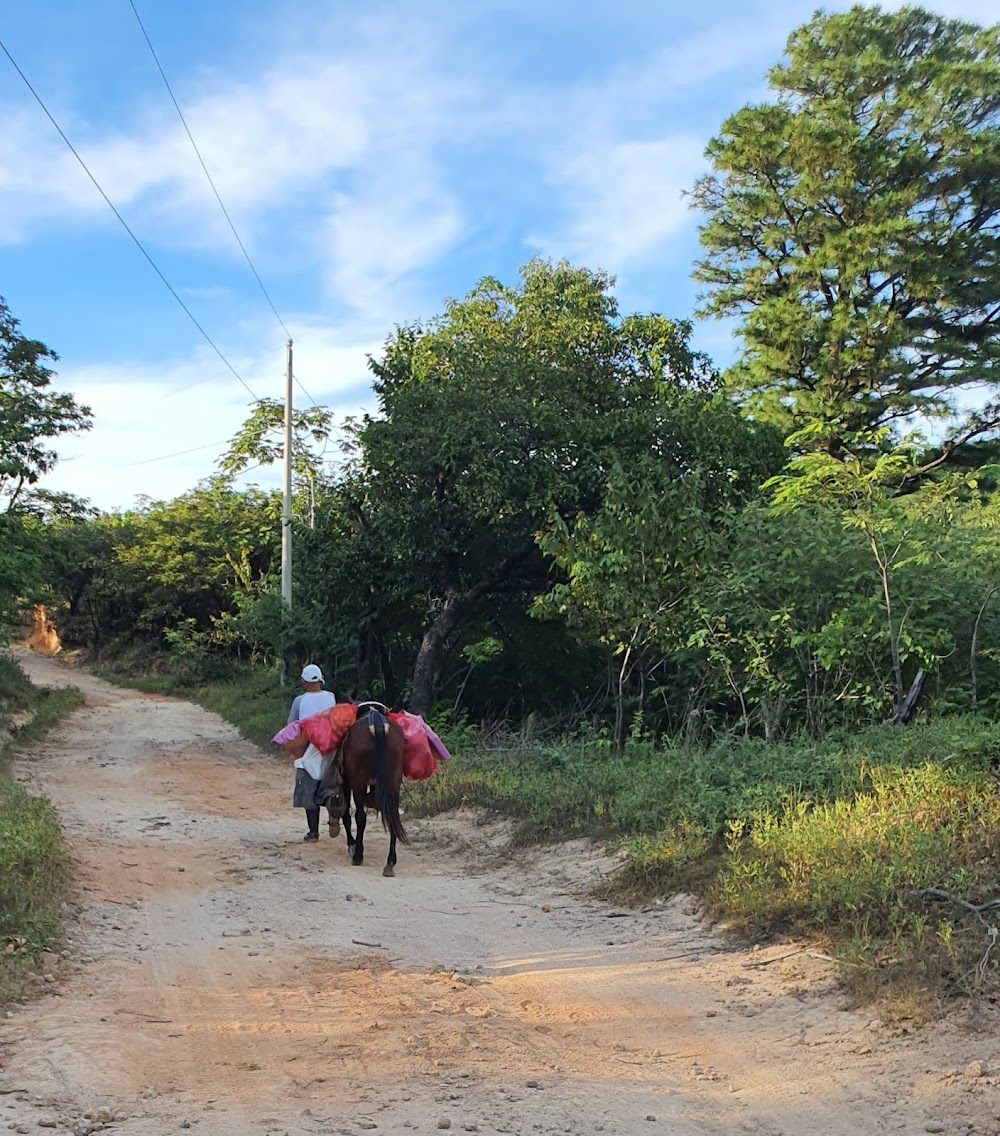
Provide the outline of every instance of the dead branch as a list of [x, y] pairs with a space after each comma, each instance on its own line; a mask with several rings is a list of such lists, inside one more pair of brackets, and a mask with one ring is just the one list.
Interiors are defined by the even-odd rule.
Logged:
[[746, 962], [742, 964], [743, 968], [757, 968], [767, 966], [775, 962], [795, 956], [806, 951], [806, 947], [801, 947], [794, 950], [768, 958], [756, 961]]
[[925, 888], [923, 889], [911, 889], [907, 894], [919, 898], [930, 898], [951, 902], [963, 908], [972, 914], [987, 928], [994, 927], [983, 918], [983, 912], [1000, 909], [1000, 898], [994, 899], [980, 905], [974, 904], [960, 897], [941, 889], [933, 888]]
[[986, 920], [983, 913], [1000, 908], [1000, 899], [994, 899], [978, 905], [940, 889], [933, 888], [911, 889], [908, 894], [915, 897], [928, 898], [951, 902], [972, 914], [985, 930], [987, 937], [986, 949], [978, 961], [958, 980], [958, 984], [963, 987], [971, 979], [974, 988], [981, 987], [986, 980], [986, 971], [990, 956], [1000, 934], [1000, 928]]
[[921, 668], [917, 672], [910, 689], [904, 701], [897, 709], [893, 715], [885, 724], [889, 725], [906, 725], [913, 717], [927, 678], [927, 671]]

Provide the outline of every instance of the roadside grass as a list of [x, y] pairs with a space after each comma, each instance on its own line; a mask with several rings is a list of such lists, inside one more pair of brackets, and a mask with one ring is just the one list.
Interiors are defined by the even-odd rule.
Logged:
[[911, 998], [961, 991], [970, 994], [995, 992], [998, 970], [990, 963], [993, 915], [981, 922], [955, 902], [920, 895], [926, 889], [936, 889], [977, 906], [997, 899], [1000, 862], [1000, 794], [995, 783], [976, 768], [928, 762], [912, 769], [878, 765], [870, 770], [870, 788], [852, 797], [810, 807], [805, 800], [790, 801], [730, 827], [726, 835], [727, 852], [708, 897], [737, 929], [758, 937], [779, 930], [807, 936], [827, 936], [851, 986], [866, 998], [892, 992]]
[[[577, 739], [546, 745], [507, 742], [499, 748], [442, 733], [456, 759], [429, 781], [409, 788], [410, 815], [430, 814], [465, 804], [513, 817], [516, 843], [588, 835], [610, 839], [623, 853], [623, 867], [602, 887], [606, 895], [638, 901], [678, 889], [697, 893], [713, 916], [746, 939], [759, 940], [781, 935], [803, 936], [822, 944], [838, 962], [844, 985], [861, 1000], [881, 1000], [886, 1009], [913, 1014], [915, 1005], [931, 1009], [943, 995], [994, 991], [1000, 985], [988, 928], [958, 903], [911, 894], [932, 887], [975, 905], [1000, 897], [1000, 791], [991, 773], [1000, 762], [1000, 725], [971, 715], [914, 724], [905, 731], [879, 727], [848, 736], [770, 744], [750, 739], [733, 739], [700, 749], [632, 741], [620, 757], [591, 740]], [[999, 911], [983, 918], [1000, 922]]]
[[0, 725], [4, 741], [0, 745], [0, 1007], [23, 996], [40, 954], [58, 944], [62, 931], [62, 903], [68, 878], [68, 857], [56, 810], [47, 799], [31, 795], [8, 777], [14, 752], [41, 738], [52, 725], [79, 705], [83, 695], [74, 688], [51, 689], [35, 687], [11, 659], [0, 655]]

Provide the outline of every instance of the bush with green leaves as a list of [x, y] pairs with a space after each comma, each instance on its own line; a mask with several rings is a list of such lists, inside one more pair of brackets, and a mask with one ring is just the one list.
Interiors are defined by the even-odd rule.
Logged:
[[16, 783], [0, 779], [0, 952], [9, 955], [37, 953], [49, 945], [61, 928], [60, 907], [68, 870], [66, 852], [59, 823], [51, 804], [44, 799], [32, 796]]
[[74, 688], [43, 689], [34, 686], [12, 659], [0, 655], [0, 1004], [20, 993], [22, 976], [30, 970], [40, 952], [54, 945], [62, 930], [62, 905], [68, 874], [68, 858], [57, 814], [49, 800], [28, 793], [5, 775], [14, 749], [40, 738], [56, 721], [81, 703], [82, 695]]

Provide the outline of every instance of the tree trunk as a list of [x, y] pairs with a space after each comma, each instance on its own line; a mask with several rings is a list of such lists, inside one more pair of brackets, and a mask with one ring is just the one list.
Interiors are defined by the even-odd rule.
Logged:
[[383, 698], [386, 704], [391, 706], [396, 703], [398, 695], [397, 684], [390, 654], [386, 642], [384, 633], [380, 627], [375, 627], [372, 632], [373, 639], [379, 663], [383, 686]]
[[909, 723], [915, 713], [928, 673], [921, 667], [917, 672], [906, 698], [899, 706], [893, 716], [885, 723], [889, 725], [905, 725]]
[[371, 678], [371, 636], [365, 629], [358, 634], [356, 666], [356, 693], [359, 700], [368, 697]]
[[618, 672], [615, 694], [615, 719], [613, 737], [614, 749], [615, 753], [621, 753], [624, 745], [625, 703], [625, 685], [629, 670], [629, 663], [632, 652], [632, 647], [630, 644], [625, 650], [623, 659]]
[[513, 547], [489, 576], [461, 592], [456, 589], [446, 590], [444, 607], [432, 621], [424, 634], [413, 668], [410, 698], [411, 711], [422, 716], [432, 708], [436, 684], [440, 673], [449, 639], [459, 626], [466, 609], [485, 596], [509, 586], [517, 580], [517, 569], [522, 561], [535, 547], [533, 536]]
[[778, 695], [773, 705], [766, 696], [761, 697], [759, 705], [764, 729], [765, 741], [771, 744], [775, 743], [779, 740], [781, 721], [784, 710], [784, 699], [782, 695]]
[[412, 713], [424, 716], [432, 709], [435, 688], [448, 639], [460, 622], [462, 596], [450, 593], [444, 607], [431, 623], [424, 635], [414, 665], [410, 699], [410, 709]]
[[991, 584], [978, 611], [974, 626], [971, 640], [969, 656], [970, 660], [971, 704], [972, 711], [978, 710], [978, 683], [977, 662], [978, 640], [980, 625], [986, 609], [996, 589]]

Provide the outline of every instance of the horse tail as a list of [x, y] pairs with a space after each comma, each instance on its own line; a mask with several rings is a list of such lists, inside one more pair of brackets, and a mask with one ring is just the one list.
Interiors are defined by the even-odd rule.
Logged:
[[393, 787], [388, 764], [386, 735], [390, 723], [380, 714], [375, 716], [374, 725], [374, 741], [373, 764], [377, 808], [385, 830], [403, 844], [408, 844], [408, 839], [399, 812], [400, 799], [398, 789]]

